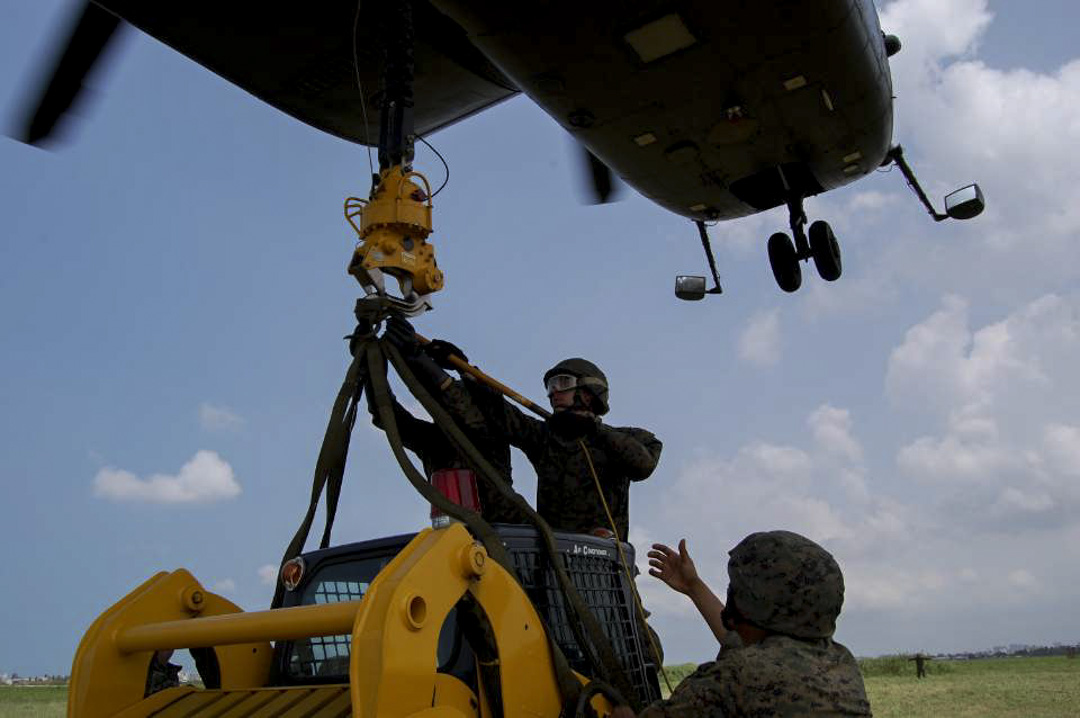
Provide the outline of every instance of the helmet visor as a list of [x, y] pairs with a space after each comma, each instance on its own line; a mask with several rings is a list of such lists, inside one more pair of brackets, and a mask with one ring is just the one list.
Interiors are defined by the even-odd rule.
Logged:
[[578, 387], [578, 381], [577, 377], [567, 374], [557, 374], [548, 378], [545, 383], [546, 392], [549, 397], [557, 392], [566, 391]]

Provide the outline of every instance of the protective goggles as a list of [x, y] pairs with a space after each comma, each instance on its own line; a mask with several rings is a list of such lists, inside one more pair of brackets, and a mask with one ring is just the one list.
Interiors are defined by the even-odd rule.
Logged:
[[579, 385], [578, 377], [567, 374], [557, 374], [548, 378], [545, 383], [546, 392], [549, 397], [555, 393], [577, 388]]

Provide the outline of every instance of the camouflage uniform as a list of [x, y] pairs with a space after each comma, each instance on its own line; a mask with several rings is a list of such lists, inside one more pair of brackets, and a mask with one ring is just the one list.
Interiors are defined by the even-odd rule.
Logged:
[[[182, 669], [179, 665], [170, 663], [167, 658], [163, 658], [160, 652], [154, 654], [150, 662], [144, 694], [145, 697], [166, 689], [180, 686], [179, 674]], [[168, 654], [173, 653], [168, 650]]]
[[[430, 477], [435, 470], [471, 468], [435, 423], [416, 418], [393, 398], [395, 418], [403, 445], [420, 458], [426, 476]], [[465, 434], [500, 474], [512, 490], [510, 449], [506, 441], [492, 432], [481, 414], [475, 412], [469, 416]], [[521, 523], [523, 518], [518, 510], [483, 479], [478, 476], [477, 485], [482, 515], [489, 523]], [[459, 392], [478, 407], [500, 400], [493, 390], [471, 381], [456, 381], [448, 391]], [[385, 429], [374, 407], [370, 407], [374, 424], [381, 429]]]
[[858, 665], [848, 649], [831, 639], [843, 600], [843, 578], [834, 558], [818, 545], [798, 535], [783, 530], [750, 535], [729, 553], [729, 601], [747, 621], [770, 633], [762, 641], [745, 647], [734, 642], [722, 649], [716, 661], [704, 664], [678, 686], [669, 699], [653, 704], [640, 714], [641, 718], [708, 716], [871, 715]]
[[620, 539], [625, 541], [628, 534], [629, 484], [649, 477], [657, 465], [663, 444], [650, 432], [632, 427], [610, 427], [597, 421], [595, 433], [575, 437], [563, 435], [551, 428], [549, 422], [531, 417], [505, 401], [489, 404], [481, 411], [471, 397], [454, 384], [443, 393], [446, 406], [470, 428], [478, 421], [486, 423], [490, 430], [525, 453], [537, 475], [536, 511], [556, 530], [584, 533], [609, 524], [584, 452], [578, 441], [584, 442], [596, 472]]
[[917, 678], [922, 679], [926, 674], [925, 664], [927, 660], [930, 660], [930, 657], [920, 653], [907, 660], [914, 661], [916, 665], [917, 674]]

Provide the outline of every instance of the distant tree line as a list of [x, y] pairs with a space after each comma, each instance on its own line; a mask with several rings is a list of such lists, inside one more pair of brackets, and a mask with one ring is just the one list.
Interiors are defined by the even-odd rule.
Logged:
[[1052, 645], [1022, 645], [1000, 646], [989, 650], [970, 652], [933, 654], [938, 658], [959, 660], [972, 659], [1011, 657], [1040, 657], [1057, 656], [1076, 657], [1080, 644], [1068, 644], [1056, 643]]

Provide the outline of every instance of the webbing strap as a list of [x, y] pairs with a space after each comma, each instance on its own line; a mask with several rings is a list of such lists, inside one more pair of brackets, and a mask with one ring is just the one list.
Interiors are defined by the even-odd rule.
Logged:
[[[367, 388], [378, 412], [393, 453], [410, 483], [425, 499], [451, 517], [463, 522], [484, 546], [489, 555], [514, 576], [514, 569], [498, 534], [479, 514], [453, 503], [426, 480], [405, 453], [392, 406], [384, 356], [388, 357], [409, 391], [425, 408], [443, 433], [487, 484], [516, 506], [537, 530], [563, 593], [572, 609], [573, 618], [569, 623], [579, 645], [589, 662], [603, 678], [636, 703], [636, 696], [615, 656], [613, 647], [570, 579], [562, 562], [550, 527], [521, 496], [509, 488], [505, 480], [468, 438], [449, 414], [417, 378], [397, 349], [390, 342], [369, 338], [356, 344], [354, 357], [334, 404], [316, 465], [308, 511], [282, 558], [282, 564], [301, 554], [309, 534], [322, 492], [326, 490], [326, 522], [321, 542], [321, 548], [328, 547], [338, 503], [352, 430], [363, 389]], [[547, 634], [564, 706], [576, 706], [583, 689], [548, 629]], [[272, 607], [281, 606], [283, 589], [279, 582], [276, 587]]]
[[[281, 561], [282, 565], [302, 553], [312, 525], [319, 500], [328, 481], [333, 489], [327, 496], [327, 521], [322, 540], [328, 543], [347, 457], [351, 431], [356, 415], [356, 405], [359, 400], [366, 377], [366, 369], [362, 352], [358, 350], [351, 363], [334, 403], [317, 460], [312, 485], [309, 507], [301, 524], [285, 551]], [[283, 598], [283, 588], [279, 580], [276, 584], [272, 607], [279, 607]], [[331, 493], [334, 499], [331, 505]]]
[[[426, 410], [446, 437], [464, 457], [477, 474], [503, 497], [514, 505], [522, 515], [540, 522], [543, 527], [537, 525], [537, 531], [550, 530], [525, 500], [508, 486], [498, 470], [493, 467], [463, 432], [445, 409], [417, 378], [396, 347], [388, 342], [383, 342], [386, 354], [407, 388]], [[574, 705], [582, 687], [575, 676], [546, 621], [540, 616], [543, 623], [564, 706]], [[571, 621], [572, 630], [589, 659], [591, 664], [596, 665], [576, 621]], [[507, 556], [504, 568], [516, 579], [516, 574]], [[559, 571], [565, 572], [556, 557], [550, 561]], [[500, 551], [504, 551], [501, 540], [496, 536]], [[553, 539], [549, 548], [554, 549]], [[549, 549], [549, 558], [553, 555]]]
[[[413, 486], [425, 499], [451, 517], [463, 522], [482, 543], [490, 556], [509, 571], [513, 571], [510, 560], [500, 539], [491, 526], [476, 512], [452, 502], [430, 483], [416, 468], [405, 452], [390, 399], [390, 392], [386, 374], [381, 341], [371, 341], [366, 348], [368, 375], [371, 394], [392, 451], [406, 477]], [[415, 380], [410, 371], [410, 379]]]
[[[382, 342], [391, 362], [411, 393], [417, 398], [446, 436], [484, 481], [506, 499], [512, 502], [535, 528], [541, 537], [550, 564], [556, 575], [561, 590], [573, 610], [574, 619], [569, 622], [579, 645], [589, 662], [606, 681], [614, 685], [625, 695], [636, 697], [616, 656], [610, 641], [604, 633], [595, 616], [581, 597], [565, 569], [550, 526], [521, 496], [509, 488], [498, 472], [460, 429], [446, 410], [415, 377], [396, 347], [387, 342]], [[573, 678], [573, 696], [580, 692], [580, 684]]]

